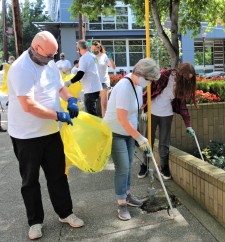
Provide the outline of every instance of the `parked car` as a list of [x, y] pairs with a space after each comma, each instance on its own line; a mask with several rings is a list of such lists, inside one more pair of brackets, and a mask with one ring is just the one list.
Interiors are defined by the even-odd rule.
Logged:
[[207, 78], [218, 77], [225, 77], [225, 72], [219, 71], [214, 71], [216, 72], [207, 73], [201, 76], [206, 78], [209, 79]]

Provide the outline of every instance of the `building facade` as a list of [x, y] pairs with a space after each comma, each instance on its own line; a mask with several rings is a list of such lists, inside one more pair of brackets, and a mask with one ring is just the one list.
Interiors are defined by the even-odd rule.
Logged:
[[[138, 27], [135, 23], [135, 16], [129, 5], [125, 5], [121, 1], [117, 1], [116, 9], [116, 15], [107, 17], [101, 16], [95, 21], [86, 21], [84, 18], [85, 30], [85, 40], [96, 40], [102, 43], [106, 50], [111, 52], [116, 65], [116, 69], [113, 73], [118, 72], [122, 69], [127, 72], [131, 71], [138, 60], [146, 56], [146, 52], [145, 29]], [[181, 62], [190, 62], [194, 65], [197, 72], [202, 74], [205, 73], [225, 69], [225, 57], [224, 53], [225, 37], [224, 29], [220, 24], [216, 28], [212, 28], [210, 33], [205, 31], [207, 23], [202, 23], [202, 28], [203, 32], [193, 39], [189, 30], [186, 35], [181, 36], [182, 55]], [[48, 11], [53, 23], [41, 23], [48, 25], [49, 30], [54, 32], [59, 43], [60, 51], [65, 53], [67, 59], [73, 62], [73, 60], [78, 58], [76, 50], [76, 43], [79, 39], [79, 19], [72, 19], [68, 9], [72, 3], [72, 0], [48, 0]]]
[[185, 62], [187, 61], [192, 63], [195, 67], [196, 71], [201, 74], [207, 73], [215, 71], [225, 71], [225, 36], [224, 27], [219, 24], [215, 27], [211, 28], [210, 31], [206, 31], [207, 23], [202, 23], [202, 33], [197, 36], [193, 39], [191, 36], [191, 31], [188, 31], [186, 35], [182, 36], [182, 61]]
[[[94, 40], [101, 42], [101, 43], [107, 51], [111, 52], [116, 65], [116, 71], [108, 70], [113, 73], [120, 72], [122, 68], [125, 72], [130, 72], [139, 59], [144, 58], [146, 54], [145, 28], [138, 27], [135, 23], [135, 17], [132, 10], [129, 6], [117, 1], [116, 10], [116, 15], [108, 17], [100, 16], [97, 21], [86, 21], [84, 18], [85, 30], [85, 39], [89, 41]], [[78, 57], [76, 50], [76, 43], [79, 39], [79, 19], [71, 19], [71, 15], [68, 10], [73, 0], [62, 0], [64, 1], [56, 0], [48, 0], [48, 12], [53, 22], [51, 23], [42, 23], [52, 32], [53, 30], [59, 43], [60, 48], [59, 52], [64, 52], [66, 56], [71, 62]]]

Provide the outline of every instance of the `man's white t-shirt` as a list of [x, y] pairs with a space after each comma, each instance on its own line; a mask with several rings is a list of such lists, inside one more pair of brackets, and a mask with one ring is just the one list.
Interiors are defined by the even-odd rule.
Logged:
[[172, 75], [170, 75], [169, 79], [168, 84], [162, 92], [152, 100], [152, 104], [151, 109], [152, 114], [157, 116], [164, 117], [174, 115], [171, 103], [174, 98], [175, 98], [174, 93], [174, 76]]
[[70, 74], [70, 71], [66, 71], [67, 68], [71, 68], [72, 67], [71, 64], [69, 60], [60, 60], [56, 62], [56, 64], [58, 68], [61, 72], [65, 72], [66, 74]]
[[35, 101], [47, 108], [57, 111], [60, 110], [59, 90], [64, 86], [60, 73], [54, 61], [50, 61], [48, 65], [42, 66], [38, 65], [31, 60], [28, 51], [25, 51], [12, 65], [8, 73], [8, 87], [9, 97], [8, 118], [8, 132], [13, 138], [26, 139], [44, 136], [55, 133], [59, 131], [59, 125], [55, 120], [39, 118], [31, 114], [24, 111], [19, 101], [18, 96], [26, 96], [33, 97]]
[[[119, 134], [129, 136], [127, 132], [123, 127], [119, 121], [117, 117], [117, 109], [123, 109], [128, 111], [128, 119], [135, 128], [137, 128], [138, 120], [138, 106], [137, 99], [132, 86], [129, 80], [125, 78], [122, 78], [113, 88], [112, 92], [111, 92], [109, 100], [107, 106], [106, 115], [105, 113], [104, 119], [107, 123], [113, 132]], [[138, 86], [134, 85], [135, 88], [137, 93], [140, 108], [142, 105], [142, 88]], [[131, 77], [131, 73], [126, 76]]]
[[98, 60], [99, 74], [100, 79], [101, 83], [106, 83], [109, 87], [110, 85], [110, 78], [108, 72], [108, 66], [110, 65], [110, 61], [106, 54], [102, 53], [101, 55], [97, 57]]
[[82, 55], [79, 61], [79, 70], [84, 72], [85, 73], [83, 77], [80, 81], [81, 81], [84, 92], [84, 94], [88, 93], [92, 93], [97, 92], [102, 90], [102, 86], [100, 80], [98, 70], [98, 63], [97, 59], [93, 54], [88, 51], [83, 55]]

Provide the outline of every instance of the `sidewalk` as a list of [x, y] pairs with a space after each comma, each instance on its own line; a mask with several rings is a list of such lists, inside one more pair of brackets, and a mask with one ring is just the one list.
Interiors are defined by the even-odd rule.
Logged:
[[[70, 171], [69, 180], [74, 209], [75, 214], [84, 220], [85, 224], [84, 228], [79, 228], [75, 229], [66, 224], [61, 224], [51, 205], [43, 172], [40, 175], [40, 181], [42, 188], [43, 204], [45, 212], [45, 218], [43, 230], [43, 237], [36, 241], [45, 242], [65, 241], [104, 242], [125, 241], [134, 242], [140, 241], [161, 242], [202, 241], [207, 242], [224, 241], [225, 235], [225, 229], [219, 224], [196, 203], [180, 188], [172, 181], [165, 183], [169, 190], [176, 195], [182, 204], [176, 208], [176, 215], [174, 219], [168, 215], [166, 210], [148, 214], [139, 208], [130, 208], [132, 219], [129, 221], [120, 221], [117, 217], [117, 206], [114, 197], [114, 188], [113, 179], [114, 171], [113, 165], [110, 161], [103, 172], [94, 174], [86, 173], [80, 171], [74, 167]], [[11, 141], [7, 133], [0, 133], [0, 242], [24, 242], [29, 241], [27, 234], [29, 229], [26, 218], [25, 209], [20, 192], [21, 180], [18, 168], [18, 163], [14, 155], [12, 148]], [[135, 156], [133, 174], [132, 193], [139, 197], [145, 197], [147, 194], [147, 189], [149, 185], [149, 178], [138, 179], [137, 174], [139, 167], [141, 157], [141, 153], [137, 151]], [[161, 188], [160, 183], [155, 179], [154, 188]], [[6, 115], [4, 112], [2, 116], [6, 121]], [[5, 122], [3, 127], [6, 128]]]

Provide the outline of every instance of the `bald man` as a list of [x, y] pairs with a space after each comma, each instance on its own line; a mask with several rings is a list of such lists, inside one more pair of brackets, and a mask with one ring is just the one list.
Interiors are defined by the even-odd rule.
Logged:
[[[67, 178], [65, 174], [65, 156], [62, 142], [59, 131], [59, 125], [57, 121], [65, 122], [72, 125], [72, 119], [78, 115], [79, 110], [75, 99], [64, 85], [58, 68], [53, 60], [58, 48], [57, 41], [50, 32], [44, 31], [37, 34], [34, 38], [29, 49], [24, 52], [12, 65], [9, 71], [8, 76], [9, 105], [8, 114], [8, 129], [12, 142], [15, 154], [19, 162], [19, 167], [22, 180], [22, 185], [21, 192], [25, 204], [29, 227], [29, 239], [36, 239], [42, 237], [42, 227], [44, 216], [39, 179], [39, 171], [41, 166], [44, 171], [51, 201], [55, 211], [58, 214], [60, 222], [67, 223], [74, 227], [80, 227], [84, 225], [83, 221], [75, 216], [72, 211], [72, 203]], [[60, 112], [60, 97], [68, 102], [68, 112]]]

